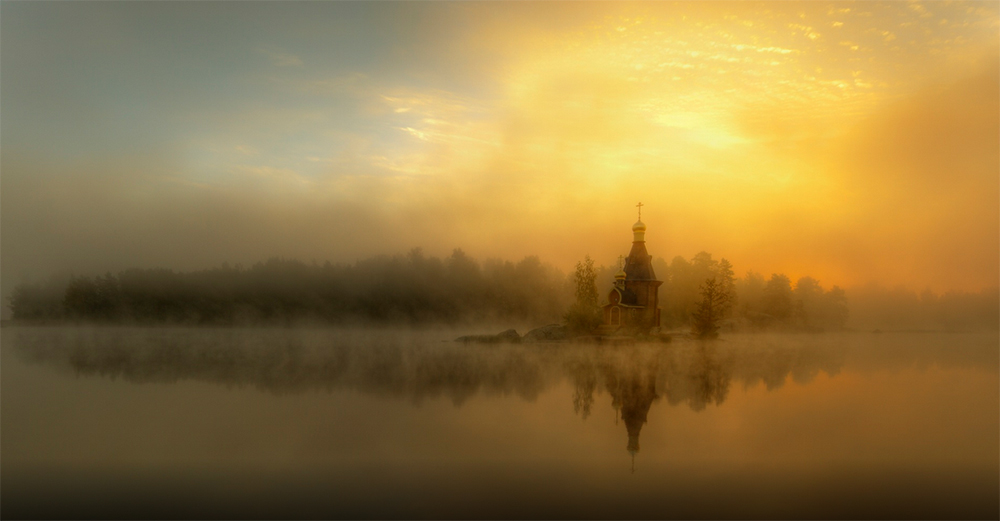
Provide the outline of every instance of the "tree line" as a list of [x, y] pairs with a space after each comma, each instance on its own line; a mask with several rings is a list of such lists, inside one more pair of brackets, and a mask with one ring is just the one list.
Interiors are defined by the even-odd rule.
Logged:
[[[285, 324], [310, 321], [325, 323], [365, 322], [410, 324], [496, 322], [565, 323], [583, 330], [600, 322], [599, 306], [606, 302], [617, 266], [596, 266], [589, 256], [568, 275], [532, 256], [515, 262], [493, 259], [479, 262], [458, 249], [444, 259], [426, 255], [419, 248], [402, 255], [370, 257], [350, 264], [310, 263], [276, 258], [246, 268], [238, 265], [191, 272], [178, 272], [166, 269], [130, 269], [95, 277], [79, 276], [17, 286], [8, 301], [14, 320], [155, 324], [160, 323], [209, 324]], [[847, 291], [836, 286], [826, 288], [815, 278], [806, 276], [794, 281], [779, 272], [766, 277], [751, 270], [738, 278], [729, 262], [702, 251], [690, 258], [654, 259], [656, 277], [664, 282], [660, 289], [661, 324], [665, 330], [694, 328], [696, 333], [743, 330], [831, 331], [849, 327], [867, 329], [999, 329], [1000, 293], [994, 288], [977, 292], [921, 293], [872, 285]]]
[[356, 322], [443, 323], [507, 320], [558, 320], [569, 301], [564, 274], [533, 256], [515, 262], [496, 260], [478, 262], [457, 248], [448, 258], [428, 257], [418, 248], [405, 255], [371, 257], [352, 264], [308, 264], [297, 260], [273, 259], [248, 267], [224, 265], [214, 269], [184, 273], [166, 269], [132, 269], [96, 277], [76, 276], [65, 282], [18, 285], [9, 301], [14, 319], [43, 320], [68, 320], [117, 323], [276, 324], [312, 321], [330, 323]]
[[[773, 274], [767, 279], [758, 273], [749, 270], [743, 278], [737, 278], [731, 263], [724, 258], [715, 260], [709, 252], [700, 252], [689, 259], [678, 256], [668, 263], [660, 257], [653, 261], [653, 269], [658, 279], [663, 281], [660, 290], [661, 326], [670, 329], [693, 326], [698, 334], [709, 336], [718, 329], [731, 330], [772, 330], [777, 329], [813, 331], [842, 329], [846, 327], [849, 314], [846, 291], [836, 286], [825, 289], [812, 277], [802, 277], [793, 284], [790, 278], [783, 274]], [[602, 266], [596, 270], [599, 292], [605, 296], [610, 290], [615, 268]]]

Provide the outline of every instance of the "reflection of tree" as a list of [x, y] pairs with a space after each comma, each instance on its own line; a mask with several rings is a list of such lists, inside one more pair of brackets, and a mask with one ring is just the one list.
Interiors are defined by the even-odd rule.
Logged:
[[581, 415], [584, 420], [590, 415], [591, 409], [594, 402], [594, 393], [597, 387], [597, 380], [593, 370], [593, 365], [589, 363], [571, 368], [575, 388], [573, 398], [574, 412]]
[[780, 387], [790, 375], [799, 383], [808, 383], [820, 370], [833, 375], [839, 370], [842, 356], [839, 349], [761, 342], [728, 345], [672, 344], [612, 348], [590, 345], [541, 348], [525, 345], [494, 345], [478, 348], [407, 335], [379, 334], [345, 334], [336, 330], [269, 330], [20, 328], [14, 328], [11, 345], [25, 361], [66, 368], [77, 374], [107, 377], [138, 383], [195, 380], [234, 386], [250, 386], [276, 393], [345, 388], [416, 399], [446, 395], [459, 402], [479, 392], [515, 394], [529, 400], [567, 376], [575, 387], [574, 406], [582, 416], [589, 413], [596, 393], [609, 392], [614, 408], [629, 409], [626, 401], [650, 393], [664, 397], [673, 405], [685, 403], [695, 410], [723, 403], [733, 380], [752, 386], [763, 380], [769, 389]]
[[713, 402], [717, 405], [722, 405], [728, 393], [731, 376], [721, 363], [714, 347], [702, 344], [697, 347], [694, 358], [687, 375], [691, 383], [692, 391], [689, 404], [693, 410], [703, 410], [706, 405]]
[[480, 392], [491, 394], [513, 394], [532, 401], [554, 379], [542, 373], [553, 365], [527, 347], [511, 345], [509, 349], [471, 350], [466, 346], [388, 334], [372, 335], [344, 335], [333, 330], [299, 333], [293, 330], [105, 329], [76, 330], [39, 328], [18, 330], [13, 343], [18, 354], [27, 361], [58, 367], [81, 376], [97, 376], [137, 383], [170, 383], [187, 380], [212, 382], [228, 386], [250, 386], [276, 394], [323, 390], [354, 389], [373, 394], [419, 400], [445, 395], [458, 404]]
[[671, 405], [685, 404], [696, 412], [724, 402], [733, 381], [749, 386], [764, 382], [768, 389], [779, 388], [791, 376], [797, 383], [809, 383], [820, 370], [835, 375], [842, 365], [843, 348], [816, 340], [793, 342], [754, 336], [715, 344], [683, 343], [613, 347], [593, 345], [536, 346], [526, 345], [494, 345], [479, 347], [443, 342], [428, 335], [387, 333], [374, 331], [233, 329], [21, 328], [10, 330], [11, 347], [26, 361], [54, 367], [83, 376], [97, 376], [137, 383], [168, 383], [188, 380], [210, 382], [228, 386], [250, 386], [274, 394], [347, 389], [416, 401], [443, 396], [459, 405], [477, 393], [510, 395], [533, 401], [544, 390], [566, 379], [574, 386], [573, 407], [584, 419], [591, 414], [596, 395], [607, 392], [628, 433], [627, 450], [639, 451], [639, 434], [653, 403], [662, 397]]

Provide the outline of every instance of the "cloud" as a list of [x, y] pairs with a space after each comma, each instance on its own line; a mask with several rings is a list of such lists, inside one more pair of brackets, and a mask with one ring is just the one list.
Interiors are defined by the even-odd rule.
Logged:
[[[907, 6], [871, 4], [869, 15], [804, 4], [802, 28], [828, 27], [831, 15], [844, 25], [814, 40], [787, 24], [799, 14], [741, 4], [653, 4], [639, 17], [628, 4], [587, 4], [582, 11], [551, 4], [516, 5], [523, 11], [498, 13], [486, 4], [440, 4], [424, 15], [448, 11], [451, 29], [439, 33], [398, 20], [391, 44], [349, 52], [310, 33], [293, 32], [286, 42], [316, 41], [315, 53], [299, 56], [264, 47], [242, 68], [203, 67], [218, 75], [184, 80], [184, 85], [221, 85], [223, 94], [199, 90], [187, 99], [168, 88], [168, 101], [124, 93], [93, 109], [96, 114], [131, 114], [128, 99], [157, 107], [155, 126], [91, 132], [85, 147], [73, 136], [40, 131], [32, 146], [11, 147], [20, 120], [4, 118], [2, 276], [6, 292], [22, 273], [38, 279], [53, 271], [103, 272], [131, 266], [206, 267], [226, 261], [247, 263], [273, 256], [342, 260], [421, 247], [435, 255], [460, 246], [474, 256], [516, 258], [535, 253], [565, 269], [587, 254], [610, 263], [629, 246], [635, 203], [642, 199], [652, 255], [670, 258], [706, 250], [734, 261], [736, 269], [816, 276], [828, 284], [848, 284], [873, 279], [919, 287], [976, 289], [997, 282], [997, 73], [973, 59], [996, 40], [995, 5], [977, 17], [958, 40], [952, 27], [929, 27]], [[174, 149], [156, 152], [126, 140], [151, 128], [164, 132], [148, 142], [171, 142]], [[47, 122], [67, 120], [53, 103], [38, 103]], [[22, 90], [6, 89], [3, 106], [25, 106]], [[945, 55], [932, 54], [927, 30], [951, 48]], [[558, 18], [551, 23], [522, 19], [536, 8]], [[86, 154], [55, 157], [75, 144]], [[951, 21], [963, 16], [941, 3]], [[276, 68], [260, 70], [261, 56]], [[858, 51], [837, 44], [855, 41]], [[950, 85], [927, 86], [948, 77]]]

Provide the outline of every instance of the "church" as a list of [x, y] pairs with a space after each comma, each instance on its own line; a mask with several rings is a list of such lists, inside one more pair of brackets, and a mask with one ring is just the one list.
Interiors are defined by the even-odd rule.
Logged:
[[608, 296], [608, 303], [603, 306], [603, 323], [600, 329], [606, 333], [622, 330], [641, 333], [647, 333], [652, 329], [660, 326], [660, 310], [658, 306], [658, 290], [663, 281], [656, 280], [652, 265], [652, 256], [648, 254], [645, 244], [646, 225], [641, 221], [641, 211], [642, 203], [638, 203], [639, 212], [638, 221], [632, 226], [633, 242], [628, 257], [619, 263], [619, 269], [615, 276], [614, 285]]

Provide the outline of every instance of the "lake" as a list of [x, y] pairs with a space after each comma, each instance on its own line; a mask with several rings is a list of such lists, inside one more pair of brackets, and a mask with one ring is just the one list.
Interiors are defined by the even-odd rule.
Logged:
[[0, 332], [0, 452], [0, 507], [3, 518], [997, 518], [1000, 514], [1000, 339], [996, 333], [733, 334], [708, 344], [680, 338], [665, 344], [460, 344], [449, 340], [476, 331], [438, 330], [65, 327], [6, 326]]

